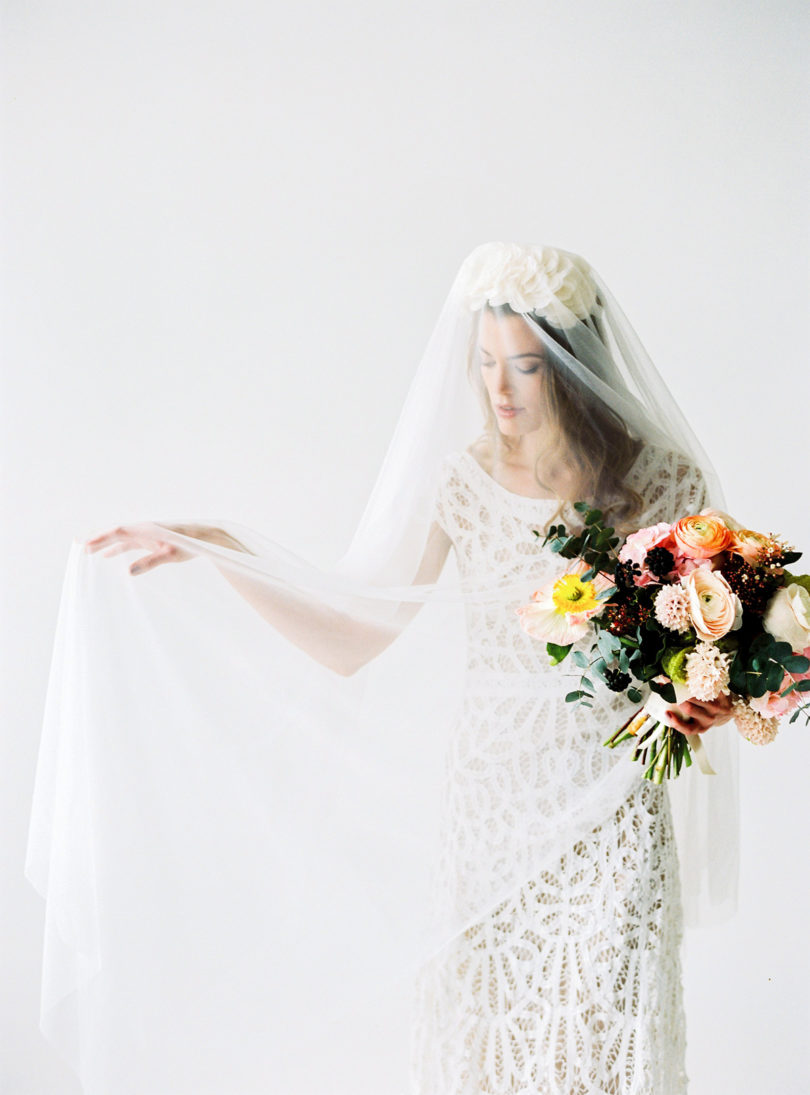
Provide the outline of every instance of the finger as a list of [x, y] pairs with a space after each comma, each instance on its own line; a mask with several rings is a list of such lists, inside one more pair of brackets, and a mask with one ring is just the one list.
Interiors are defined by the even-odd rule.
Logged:
[[668, 718], [680, 732], [687, 734], [698, 733], [703, 733], [708, 727], [693, 717], [687, 716], [676, 710], [668, 710], [667, 713]]
[[130, 574], [134, 575], [142, 573], [167, 560], [167, 556], [170, 556], [173, 550], [173, 546], [167, 544], [164, 548], [160, 549], [148, 556], [145, 556], [133, 563], [130, 569]]
[[684, 705], [687, 714], [691, 720], [691, 724], [694, 730], [695, 725], [699, 726], [701, 732], [711, 726], [715, 718], [714, 712], [706, 709], [702, 703], [698, 701], [686, 701]]
[[123, 538], [128, 535], [128, 530], [121, 526], [112, 530], [96, 535], [85, 542], [85, 550], [89, 552], [96, 551], [105, 546]]
[[114, 546], [103, 552], [104, 557], [112, 557], [128, 551], [136, 550], [139, 545], [131, 542], [125, 541]]
[[717, 699], [708, 701], [694, 699], [690, 699], [683, 704], [690, 709], [690, 713], [694, 713], [701, 712], [709, 714], [718, 714], [725, 710], [725, 706]]

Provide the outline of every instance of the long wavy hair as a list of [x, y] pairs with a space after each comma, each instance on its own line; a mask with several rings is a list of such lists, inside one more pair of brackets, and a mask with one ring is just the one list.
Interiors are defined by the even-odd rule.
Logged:
[[[559, 519], [568, 503], [583, 499], [602, 509], [608, 521], [621, 531], [643, 508], [643, 499], [625, 480], [642, 447], [642, 442], [631, 434], [624, 420], [548, 354], [543, 353], [548, 367], [544, 371], [544, 399], [550, 424], [544, 450], [535, 463], [534, 474], [538, 484], [558, 498], [560, 503], [549, 523]], [[471, 337], [468, 358], [468, 376], [480, 399], [485, 419], [485, 428], [480, 440], [487, 442], [495, 459], [502, 459], [515, 451], [518, 441], [501, 434], [480, 370], [477, 348], [477, 328], [475, 324]], [[573, 476], [570, 494], [562, 495], [543, 473], [556, 464], [563, 464]], [[532, 313], [531, 317], [560, 347], [574, 355], [564, 331]], [[498, 315], [521, 315], [507, 305], [487, 305], [483, 308]], [[589, 325], [600, 334], [599, 317], [590, 316]]]

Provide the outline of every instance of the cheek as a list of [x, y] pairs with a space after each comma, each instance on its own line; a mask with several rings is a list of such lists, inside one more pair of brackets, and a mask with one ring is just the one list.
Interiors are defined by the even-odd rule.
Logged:
[[494, 388], [494, 379], [495, 379], [493, 371], [481, 368], [480, 373], [481, 371], [481, 378], [484, 388], [488, 395], [492, 395]]
[[522, 386], [521, 394], [524, 405], [530, 408], [537, 413], [542, 413], [545, 408], [546, 402], [542, 383], [539, 383], [536, 378], [528, 377]]

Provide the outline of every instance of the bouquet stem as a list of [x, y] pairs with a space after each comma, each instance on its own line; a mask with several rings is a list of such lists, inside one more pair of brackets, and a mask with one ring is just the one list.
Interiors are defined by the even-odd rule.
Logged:
[[611, 748], [631, 738], [636, 742], [630, 760], [639, 761], [644, 765], [643, 778], [660, 785], [665, 778], [673, 778], [679, 775], [682, 767], [689, 767], [692, 763], [690, 744], [683, 734], [651, 715], [645, 708], [633, 715], [602, 744]]

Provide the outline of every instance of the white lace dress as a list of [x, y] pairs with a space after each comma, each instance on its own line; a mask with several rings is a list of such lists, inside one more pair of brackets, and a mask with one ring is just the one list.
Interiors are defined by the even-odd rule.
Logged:
[[[523, 633], [512, 604], [469, 609], [466, 699], [451, 740], [445, 810], [448, 877], [456, 880], [453, 901], [481, 910], [499, 867], [524, 881], [442, 950], [423, 971], [417, 987], [412, 1055], [413, 1089], [419, 1095], [680, 1095], [686, 1091], [685, 1034], [680, 965], [682, 927], [678, 866], [667, 790], [642, 779], [639, 767], [600, 744], [616, 724], [618, 699], [599, 685], [595, 707], [590, 712], [563, 702], [572, 679], [549, 665], [543, 644]], [[460, 452], [446, 459], [437, 504], [438, 519], [452, 540], [461, 576], [494, 572], [505, 577], [529, 573], [542, 585], [546, 559], [553, 577], [561, 563], [531, 531], [544, 526], [556, 503], [517, 495], [496, 483], [468, 452]], [[566, 851], [538, 871], [532, 870], [529, 841], [513, 839], [526, 804], [554, 827], [554, 788], [587, 784], [597, 765], [613, 766], [617, 760], [636, 770], [622, 792]], [[672, 454], [645, 449], [633, 471], [634, 485], [647, 503], [639, 525], [674, 517], [705, 505], [699, 475]]]

